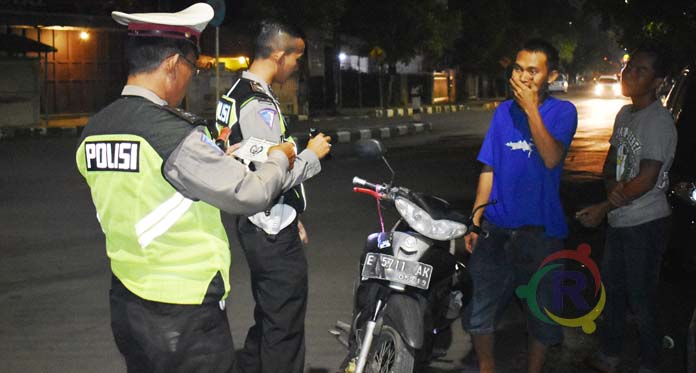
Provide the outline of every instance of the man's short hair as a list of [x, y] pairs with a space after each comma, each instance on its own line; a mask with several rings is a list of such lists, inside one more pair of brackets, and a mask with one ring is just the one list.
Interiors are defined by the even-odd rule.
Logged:
[[547, 59], [547, 68], [549, 72], [554, 70], [558, 70], [559, 66], [559, 51], [550, 43], [545, 40], [541, 39], [531, 39], [524, 43], [521, 49], [522, 50], [530, 52], [539, 52], [544, 53]]
[[131, 37], [126, 40], [126, 57], [129, 68], [129, 75], [152, 72], [157, 69], [164, 60], [174, 54], [180, 54], [187, 59], [192, 52], [197, 60], [199, 54], [198, 49], [190, 42], [184, 40], [167, 38], [153, 37]]
[[295, 39], [303, 39], [302, 33], [294, 27], [274, 21], [267, 20], [260, 23], [260, 30], [255, 41], [255, 58], [259, 58], [263, 59], [267, 58], [274, 52], [278, 51], [291, 52], [295, 52]]
[[665, 78], [670, 72], [671, 63], [668, 52], [662, 47], [653, 43], [644, 43], [635, 50], [631, 55], [632, 56], [642, 53], [652, 57], [653, 61], [652, 66], [655, 74], [655, 78]]

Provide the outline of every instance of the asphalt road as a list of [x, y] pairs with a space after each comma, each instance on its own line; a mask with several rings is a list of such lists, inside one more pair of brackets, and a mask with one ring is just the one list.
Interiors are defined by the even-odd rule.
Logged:
[[[108, 296], [110, 272], [104, 250], [104, 242], [86, 186], [74, 166], [75, 137], [20, 139], [0, 142], [0, 282], [0, 372], [123, 372], [125, 367], [112, 339], [109, 323]], [[336, 321], [350, 319], [351, 296], [359, 256], [366, 235], [379, 227], [374, 202], [365, 196], [351, 193], [351, 178], [356, 175], [372, 181], [389, 180], [387, 168], [381, 162], [357, 159], [348, 145], [336, 145], [334, 159], [324, 163], [322, 174], [306, 183], [310, 206], [303, 219], [310, 236], [307, 252], [310, 269], [310, 299], [307, 317], [307, 372], [334, 372], [344, 356], [344, 349], [327, 331]], [[480, 165], [474, 160], [492, 113], [481, 110], [428, 116], [434, 127], [432, 133], [387, 140], [388, 158], [396, 172], [396, 183], [443, 197], [465, 211], [470, 211]], [[563, 189], [564, 201], [568, 213], [592, 200], [598, 188], [597, 173], [601, 168], [614, 116], [625, 100], [593, 100], [577, 92], [564, 96], [576, 103], [580, 117], [578, 134], [569, 153]], [[227, 310], [236, 346], [240, 346], [253, 317], [248, 269], [236, 239], [232, 234], [232, 289]], [[498, 347], [502, 371], [516, 372], [523, 364], [524, 335], [522, 318], [513, 305], [501, 323]], [[553, 354], [550, 371], [585, 372], [578, 362], [594, 345], [594, 338], [569, 329], [565, 346]], [[456, 327], [455, 340], [448, 356], [434, 365], [432, 372], [459, 372], [470, 360], [465, 358], [470, 348], [467, 336]], [[670, 320], [678, 331], [684, 317], [684, 332], [693, 302], [687, 301], [674, 308]], [[590, 232], [572, 226], [571, 246], [580, 241], [601, 242], [601, 232]], [[675, 363], [664, 366], [671, 372], [680, 364], [679, 343], [667, 358]], [[662, 295], [677, 297], [683, 294], [669, 286]], [[233, 218], [225, 216], [224, 221], [231, 226]]]

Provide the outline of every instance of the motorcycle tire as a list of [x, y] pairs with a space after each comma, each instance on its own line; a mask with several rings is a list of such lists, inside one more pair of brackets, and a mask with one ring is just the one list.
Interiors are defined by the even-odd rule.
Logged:
[[388, 319], [385, 319], [380, 334], [373, 340], [365, 370], [366, 373], [409, 373], [413, 372], [415, 351], [407, 345], [400, 335]]

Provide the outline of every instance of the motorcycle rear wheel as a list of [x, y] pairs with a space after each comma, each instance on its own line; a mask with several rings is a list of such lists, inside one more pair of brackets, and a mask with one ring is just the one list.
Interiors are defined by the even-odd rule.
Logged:
[[414, 350], [404, 342], [401, 336], [394, 328], [388, 320], [385, 320], [380, 333], [375, 339], [372, 344], [365, 369], [365, 373], [409, 373], [413, 372], [414, 364]]

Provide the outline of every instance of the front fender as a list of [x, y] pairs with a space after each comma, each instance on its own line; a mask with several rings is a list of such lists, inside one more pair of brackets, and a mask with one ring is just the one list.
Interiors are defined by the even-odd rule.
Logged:
[[419, 349], [423, 347], [425, 335], [425, 330], [427, 301], [419, 297], [414, 297], [401, 294], [392, 294], [387, 302], [387, 306], [384, 312], [384, 318], [388, 319], [404, 340], [409, 346], [415, 349]]

